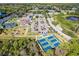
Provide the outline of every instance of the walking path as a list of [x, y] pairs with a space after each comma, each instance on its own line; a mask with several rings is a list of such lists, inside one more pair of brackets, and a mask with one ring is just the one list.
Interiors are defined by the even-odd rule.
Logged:
[[52, 28], [53, 29], [52, 32], [53, 30], [55, 31], [59, 34], [60, 34], [61, 37], [63, 34], [63, 38], [67, 40], [70, 40], [71, 38], [71, 37], [58, 30], [55, 26], [54, 24], [53, 26], [51, 19], [50, 18], [48, 19], [47, 20], [49, 24]]

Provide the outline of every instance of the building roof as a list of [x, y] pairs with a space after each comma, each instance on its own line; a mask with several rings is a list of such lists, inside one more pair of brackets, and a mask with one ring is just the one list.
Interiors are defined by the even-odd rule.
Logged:
[[12, 28], [16, 26], [16, 23], [6, 23], [3, 25], [5, 29], [7, 29]]
[[1, 19], [0, 20], [0, 24], [4, 23], [6, 21], [15, 16], [15, 14], [10, 14], [12, 15], [9, 15]]

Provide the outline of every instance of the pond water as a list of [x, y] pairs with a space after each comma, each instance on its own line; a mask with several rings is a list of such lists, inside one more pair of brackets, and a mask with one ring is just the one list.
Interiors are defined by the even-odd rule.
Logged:
[[65, 19], [75, 21], [79, 20], [79, 17], [75, 16], [69, 16]]

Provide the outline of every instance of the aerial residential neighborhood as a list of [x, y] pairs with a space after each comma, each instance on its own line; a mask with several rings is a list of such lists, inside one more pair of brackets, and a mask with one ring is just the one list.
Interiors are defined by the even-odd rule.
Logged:
[[51, 4], [36, 4], [30, 3], [28, 4], [0, 4], [0, 56], [78, 56], [79, 54], [79, 6], [78, 6], [79, 4], [67, 4], [69, 3], [63, 4], [55, 4], [57, 3]]

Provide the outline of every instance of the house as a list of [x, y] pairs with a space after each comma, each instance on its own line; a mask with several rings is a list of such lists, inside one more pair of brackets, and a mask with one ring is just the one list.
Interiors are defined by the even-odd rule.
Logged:
[[61, 13], [66, 14], [68, 13], [64, 10], [61, 10]]
[[55, 10], [48, 10], [48, 14], [51, 15], [53, 15], [55, 12]]

